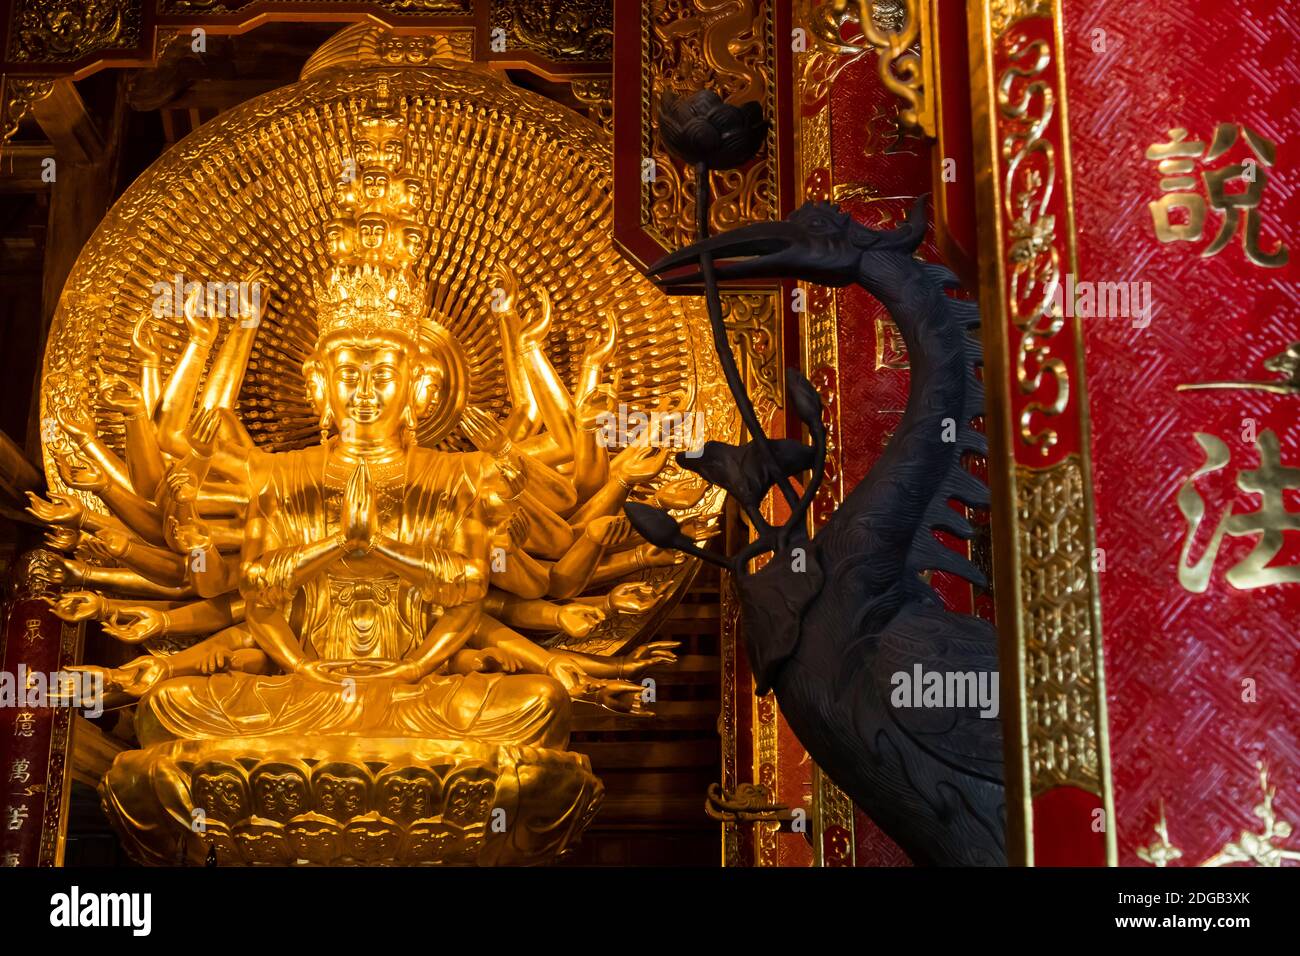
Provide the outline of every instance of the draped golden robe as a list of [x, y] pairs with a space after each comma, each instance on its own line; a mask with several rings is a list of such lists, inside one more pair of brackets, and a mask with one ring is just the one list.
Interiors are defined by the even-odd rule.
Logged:
[[[570, 703], [567, 691], [554, 679], [543, 675], [447, 674], [444, 667], [415, 684], [385, 679], [353, 679], [334, 686], [295, 675], [272, 676], [236, 673], [170, 679], [140, 699], [136, 731], [143, 746], [172, 739], [293, 734], [347, 734], [380, 737], [414, 736], [563, 748], [567, 742]], [[486, 563], [486, 536], [483, 531], [488, 496], [510, 497], [490, 457], [480, 453], [445, 453], [415, 447], [398, 463], [371, 472], [382, 536], [420, 554], [428, 578], [417, 586], [368, 559], [341, 559], [294, 591], [276, 584], [277, 575], [287, 580], [289, 567], [271, 569], [271, 590], [308, 656], [324, 660], [391, 663], [413, 655], [446, 608], [465, 603], [464, 587], [448, 581], [449, 562], [465, 559]], [[249, 468], [257, 491], [255, 507], [266, 523], [266, 551], [284, 551], [339, 535], [346, 469], [331, 464], [328, 445], [275, 455], [256, 455]]]

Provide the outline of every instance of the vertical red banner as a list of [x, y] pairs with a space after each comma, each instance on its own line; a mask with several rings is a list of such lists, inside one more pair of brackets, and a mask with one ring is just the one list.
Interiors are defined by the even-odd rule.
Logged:
[[72, 706], [51, 706], [53, 701], [43, 700], [44, 707], [32, 704], [36, 682], [49, 689], [49, 680], [75, 659], [79, 627], [63, 623], [40, 598], [24, 597], [10, 602], [5, 619], [2, 678], [13, 692], [13, 700], [4, 699], [0, 715], [0, 866], [52, 866], [62, 864], [62, 825], [66, 812], [72, 724], [77, 711]]

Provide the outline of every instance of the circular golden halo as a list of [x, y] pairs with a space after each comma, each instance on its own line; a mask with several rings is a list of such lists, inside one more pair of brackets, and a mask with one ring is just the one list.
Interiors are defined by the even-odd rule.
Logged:
[[[151, 289], [161, 279], [245, 278], [256, 270], [271, 276], [273, 285], [238, 401], [238, 412], [259, 448], [278, 453], [318, 443], [319, 422], [301, 367], [317, 343], [312, 282], [327, 266], [324, 226], [334, 211], [337, 172], [353, 152], [352, 129], [385, 84], [407, 122], [412, 161], [433, 184], [419, 212], [434, 241], [419, 266], [433, 291], [421, 336], [445, 372], [438, 396], [416, 427], [421, 445], [467, 449], [455, 426], [470, 403], [502, 418], [509, 411], [498, 323], [491, 314], [491, 274], [505, 267], [517, 278], [526, 314], [543, 288], [550, 296], [555, 317], [544, 349], [566, 387], [573, 387], [584, 349], [616, 322], [620, 340], [609, 377], [619, 382], [617, 399], [633, 409], [658, 408], [668, 395], [681, 392], [685, 406], [705, 416], [707, 439], [734, 440], [739, 424], [711, 345], [707, 320], [699, 300], [667, 296], [623, 258], [612, 242], [610, 138], [589, 120], [476, 67], [442, 62], [422, 67], [335, 68], [251, 100], [204, 124], [165, 153], [117, 200], [84, 248], [65, 285], [48, 340], [41, 389], [43, 425], [70, 404], [88, 404], [101, 438], [119, 454], [125, 441], [122, 417], [98, 401], [98, 385], [110, 374], [139, 380], [141, 357], [131, 338], [141, 316], [161, 349], [161, 375], [167, 377], [189, 339], [182, 319], [150, 317]], [[653, 626], [672, 602], [653, 613], [613, 615], [581, 647], [608, 654]], [[693, 577], [693, 564], [651, 569], [637, 579], [679, 590]], [[715, 488], [680, 518], [717, 514], [723, 497]], [[58, 437], [44, 444], [50, 487], [65, 491], [51, 454]], [[667, 480], [683, 477], [671, 463]], [[85, 494], [87, 507], [103, 507]]]

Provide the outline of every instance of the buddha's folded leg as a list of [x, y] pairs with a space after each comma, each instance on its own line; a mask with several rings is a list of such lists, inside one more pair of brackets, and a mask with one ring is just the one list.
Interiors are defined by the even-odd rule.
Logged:
[[136, 719], [137, 736], [143, 746], [174, 739], [216, 738], [271, 734], [348, 732], [360, 726], [366, 709], [382, 712], [386, 701], [377, 698], [387, 689], [373, 688], [370, 696], [347, 691], [346, 685], [332, 685], [302, 680], [294, 675], [268, 676], [234, 672], [217, 674], [210, 677], [195, 676], [175, 678], [159, 684], [140, 699]]
[[551, 749], [564, 749], [567, 745], [571, 721], [571, 699], [566, 689], [555, 679], [540, 675], [510, 675], [474, 673], [462, 676], [432, 676], [417, 685], [398, 689], [389, 718], [405, 732], [442, 737], [470, 738], [484, 742], [533, 746]]
[[566, 748], [571, 720], [571, 700], [561, 683], [547, 676], [531, 675], [472, 674], [461, 676], [432, 676], [413, 686], [383, 681], [360, 681], [335, 686], [304, 680], [293, 675], [274, 677], [230, 672], [207, 677], [182, 677], [163, 682], [141, 698], [136, 719], [137, 734], [143, 746], [168, 740], [275, 734], [349, 733], [372, 736], [416, 736], [445, 739], [465, 739], [557, 749]]

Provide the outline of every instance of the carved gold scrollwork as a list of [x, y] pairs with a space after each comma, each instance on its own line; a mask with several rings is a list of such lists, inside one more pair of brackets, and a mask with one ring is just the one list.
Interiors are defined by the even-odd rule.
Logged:
[[612, 80], [608, 78], [579, 78], [572, 81], [571, 88], [575, 98], [585, 107], [588, 117], [609, 132], [613, 132], [613, 103]]
[[736, 293], [723, 296], [724, 317], [733, 346], [739, 351], [748, 390], [756, 406], [761, 409], [782, 407], [782, 388], [779, 379], [779, 320], [778, 297], [770, 293]]
[[11, 78], [5, 77], [1, 85], [3, 89], [0, 99], [0, 149], [9, 142], [17, 132], [22, 121], [30, 113], [32, 106], [52, 92], [55, 79], [51, 77], [25, 77]]
[[831, 10], [841, 18], [854, 1], [858, 9], [858, 21], [865, 41], [879, 52], [878, 73], [884, 86], [906, 104], [899, 112], [899, 126], [929, 137], [936, 136], [936, 114], [934, 100], [934, 77], [931, 0], [907, 0], [886, 4], [865, 0], [834, 0]]
[[993, 36], [1001, 36], [1015, 24], [1021, 20], [1036, 17], [1050, 17], [1052, 13], [1052, 0], [992, 0], [989, 6], [989, 17]]
[[89, 3], [79, 0], [18, 0], [13, 7], [8, 57], [12, 61], [43, 62], [71, 62], [98, 50], [133, 46], [138, 43], [141, 29], [141, 4], [132, 0], [99, 0]]
[[[1020, 439], [1046, 455], [1059, 439], [1056, 429], [1035, 422], [1035, 416], [1058, 416], [1067, 409], [1070, 395], [1069, 368], [1061, 358], [1051, 354], [1054, 341], [1065, 325], [1064, 313], [1057, 300], [1061, 280], [1060, 253], [1055, 216], [1048, 213], [1057, 186], [1056, 149], [1043, 135], [1055, 111], [1055, 94], [1043, 76], [1051, 61], [1051, 50], [1045, 41], [1013, 38], [1008, 55], [1011, 63], [998, 79], [997, 98], [1002, 136], [1000, 147], [1005, 164], [1003, 198], [1004, 212], [1010, 222], [1010, 240], [1006, 254], [1009, 266], [1007, 304], [1012, 321], [1022, 333], [1015, 358], [1015, 374], [1022, 395], [1038, 395], [1050, 378], [1050, 402], [1036, 399], [1025, 404], [1018, 421]], [[1035, 78], [1018, 86], [1017, 80]]]
[[603, 61], [611, 59], [613, 40], [613, 3], [596, 0], [494, 0], [491, 9], [491, 25], [506, 31], [507, 48], [528, 50], [553, 61]]

